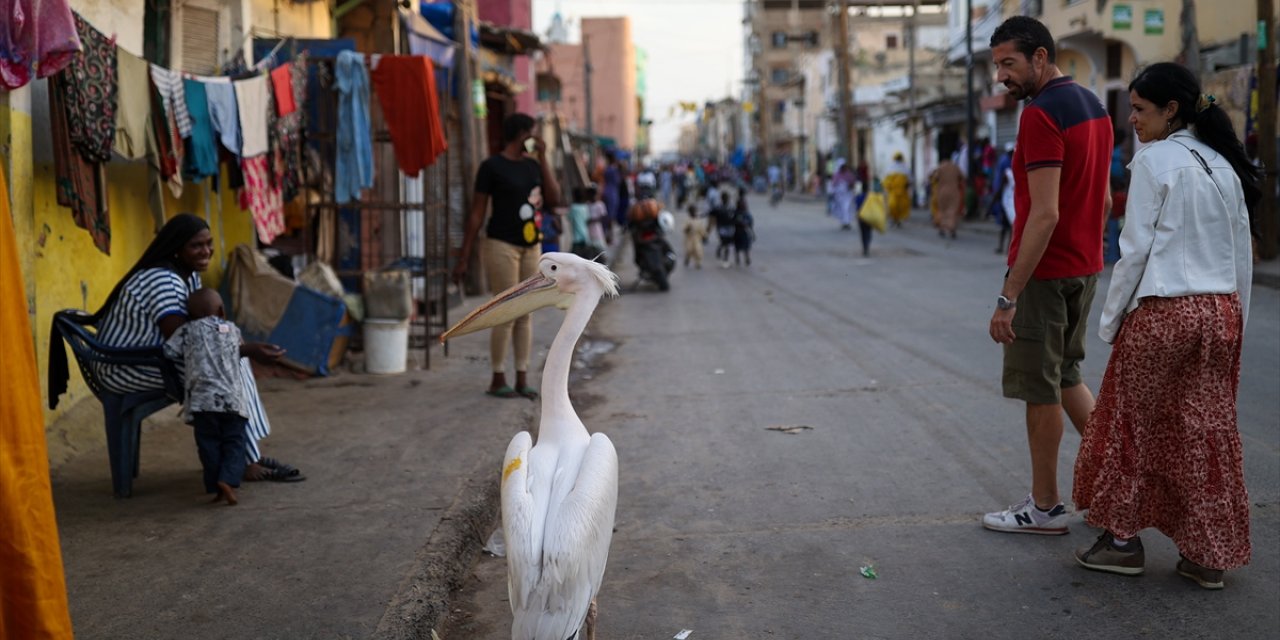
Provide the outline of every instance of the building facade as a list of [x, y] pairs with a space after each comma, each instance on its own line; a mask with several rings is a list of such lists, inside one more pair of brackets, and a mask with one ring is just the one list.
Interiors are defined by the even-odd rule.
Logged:
[[[632, 42], [630, 18], [626, 17], [581, 19], [581, 43], [553, 42], [547, 45], [544, 58], [536, 64], [538, 72], [546, 75], [547, 84], [555, 84], [556, 91], [539, 96], [538, 111], [542, 113], [558, 112], [572, 131], [580, 132], [590, 131], [593, 135], [607, 139], [620, 149], [635, 150], [639, 141], [641, 102], [638, 90], [640, 69], [636, 48]], [[586, 72], [588, 60], [590, 64], [590, 96], [591, 128], [586, 127], [588, 94], [586, 86]]]

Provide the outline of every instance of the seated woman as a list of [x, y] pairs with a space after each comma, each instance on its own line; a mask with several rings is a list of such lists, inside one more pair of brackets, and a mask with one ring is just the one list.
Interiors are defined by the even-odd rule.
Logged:
[[[159, 346], [188, 320], [186, 308], [189, 293], [201, 289], [200, 273], [208, 268], [213, 252], [213, 239], [207, 223], [195, 215], [180, 213], [165, 224], [137, 262], [117, 285], [94, 316], [99, 338], [105, 345], [117, 347]], [[276, 361], [284, 352], [279, 346], [262, 343], [246, 343], [241, 348], [241, 367], [249, 397], [250, 412], [247, 443], [248, 465], [245, 471], [245, 481], [266, 480], [288, 482], [306, 480], [297, 469], [260, 455], [258, 441], [270, 434], [270, 426], [259, 396], [248, 358], [267, 363]], [[118, 393], [129, 393], [163, 388], [163, 378], [156, 368], [98, 365], [98, 373], [108, 390]]]

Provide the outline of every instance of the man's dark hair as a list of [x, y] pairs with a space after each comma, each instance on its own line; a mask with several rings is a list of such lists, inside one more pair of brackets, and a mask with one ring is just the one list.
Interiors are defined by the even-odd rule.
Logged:
[[513, 113], [505, 118], [503, 122], [503, 144], [517, 140], [526, 133], [532, 131], [535, 125], [535, 120], [529, 115], [522, 113]]
[[990, 39], [989, 46], [993, 49], [997, 46], [1006, 42], [1013, 41], [1017, 50], [1030, 60], [1037, 48], [1043, 47], [1047, 53], [1047, 60], [1051, 63], [1055, 62], [1056, 52], [1054, 39], [1046, 27], [1040, 22], [1033, 18], [1025, 16], [1013, 16], [1004, 21], [994, 32]]

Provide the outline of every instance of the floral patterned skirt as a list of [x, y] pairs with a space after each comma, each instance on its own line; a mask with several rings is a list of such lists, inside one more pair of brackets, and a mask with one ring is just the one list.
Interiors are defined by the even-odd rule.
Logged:
[[1248, 496], [1243, 477], [1242, 448], [1237, 425], [1237, 404], [1243, 319], [1238, 296], [1231, 294], [1165, 298], [1147, 297], [1125, 319], [1118, 336], [1076, 461], [1073, 499], [1078, 509], [1088, 509], [1087, 521], [1125, 539], [1144, 529], [1152, 526], [1171, 538], [1184, 556], [1203, 566], [1227, 571], [1247, 564], [1251, 555]]

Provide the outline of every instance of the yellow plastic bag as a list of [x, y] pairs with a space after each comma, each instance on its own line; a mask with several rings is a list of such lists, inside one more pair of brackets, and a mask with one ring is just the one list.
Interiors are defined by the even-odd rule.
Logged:
[[873, 192], [868, 194], [861, 208], [858, 213], [858, 218], [875, 229], [882, 233], [886, 231], [886, 208], [885, 195], [880, 192]]

